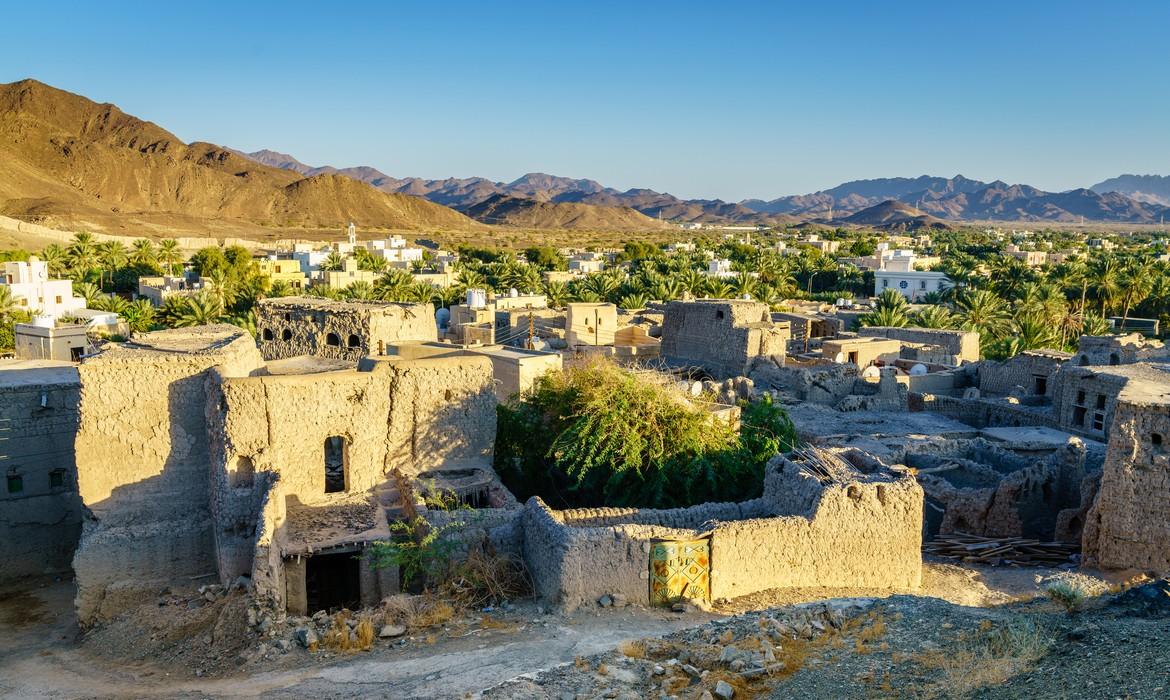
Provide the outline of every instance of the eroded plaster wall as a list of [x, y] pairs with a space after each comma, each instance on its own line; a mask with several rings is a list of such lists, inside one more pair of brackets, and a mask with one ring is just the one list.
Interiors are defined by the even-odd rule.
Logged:
[[1163, 403], [1139, 403], [1122, 400], [1117, 403], [1097, 498], [1088, 515], [1082, 545], [1086, 558], [1104, 568], [1149, 570], [1164, 574], [1170, 573], [1170, 462], [1168, 450], [1170, 435], [1170, 405]]
[[804, 474], [783, 456], [770, 463], [763, 498], [738, 504], [708, 504], [671, 511], [603, 509], [552, 511], [538, 498], [530, 499], [523, 512], [524, 554], [540, 597], [571, 609], [607, 593], [624, 593], [632, 602], [649, 603], [649, 554], [654, 540], [691, 540], [709, 536], [711, 553], [711, 598], [739, 596], [773, 588], [801, 586], [842, 586], [881, 589], [918, 587], [921, 575], [922, 490], [912, 478], [855, 474], [848, 482], [824, 484]]
[[216, 365], [233, 374], [245, 374], [262, 363], [251, 336], [233, 326], [208, 326], [195, 329], [179, 329], [143, 334], [136, 342], [112, 346], [80, 365], [80, 417], [76, 445], [79, 494], [90, 511], [73, 564], [78, 586], [77, 606], [83, 625], [114, 614], [142, 600], [170, 580], [214, 573], [215, 565], [209, 502], [210, 457], [207, 438], [205, 374]]

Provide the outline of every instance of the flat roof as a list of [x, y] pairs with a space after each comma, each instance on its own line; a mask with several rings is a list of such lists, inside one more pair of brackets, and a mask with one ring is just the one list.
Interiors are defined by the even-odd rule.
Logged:
[[1045, 426], [1023, 426], [1021, 427], [988, 427], [981, 430], [982, 435], [993, 440], [1009, 443], [1025, 443], [1057, 447], [1062, 446], [1074, 437], [1084, 442], [1089, 443], [1096, 442], [1082, 436]]
[[75, 364], [67, 361], [46, 360], [0, 359], [0, 388], [12, 388], [54, 384], [79, 384], [79, 375]]

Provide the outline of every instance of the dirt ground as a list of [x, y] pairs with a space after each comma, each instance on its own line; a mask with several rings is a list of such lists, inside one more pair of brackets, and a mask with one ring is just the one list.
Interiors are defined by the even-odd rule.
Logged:
[[[607, 653], [632, 640], [681, 634], [707, 623], [745, 619], [756, 611], [829, 598], [851, 598], [868, 592], [844, 590], [779, 590], [733, 601], [720, 601], [714, 611], [678, 613], [634, 607], [585, 609], [568, 616], [553, 614], [530, 601], [491, 611], [463, 613], [439, 627], [411, 632], [397, 639], [376, 640], [372, 651], [351, 653], [311, 652], [298, 646], [282, 648], [247, 633], [242, 594], [236, 593], [203, 605], [194, 592], [169, 592], [102, 628], [82, 635], [73, 613], [71, 580], [47, 581], [20, 593], [0, 594], [0, 698], [278, 697], [283, 698], [471, 698], [518, 677], [532, 679]], [[987, 608], [1039, 595], [1038, 578], [1053, 570], [970, 568], [934, 561], [927, 563], [923, 588], [910, 598], [891, 598], [924, 606], [923, 611], [975, 610], [977, 615], [996, 614]], [[495, 690], [490, 697], [525, 697], [524, 693], [504, 696]]]

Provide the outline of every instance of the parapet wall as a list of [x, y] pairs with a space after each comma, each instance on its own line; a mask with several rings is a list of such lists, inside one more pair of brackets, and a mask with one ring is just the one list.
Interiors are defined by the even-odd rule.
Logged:
[[523, 514], [524, 554], [540, 597], [571, 609], [604, 594], [620, 593], [640, 604], [649, 603], [649, 555], [654, 541], [710, 538], [710, 594], [712, 598], [735, 597], [773, 588], [807, 586], [901, 589], [917, 588], [921, 575], [922, 490], [912, 478], [854, 473], [846, 482], [822, 483], [782, 456], [769, 464], [763, 498], [738, 504], [709, 504], [667, 511], [615, 509], [551, 510], [538, 498], [529, 499]]

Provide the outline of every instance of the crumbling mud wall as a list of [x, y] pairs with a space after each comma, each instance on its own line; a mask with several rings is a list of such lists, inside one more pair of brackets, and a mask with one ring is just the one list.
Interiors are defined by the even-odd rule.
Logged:
[[791, 393], [795, 400], [835, 406], [853, 391], [860, 377], [859, 368], [850, 364], [829, 364], [806, 367], [781, 365], [768, 358], [756, 358], [749, 364], [748, 375], [756, 387], [762, 390], [775, 390]]
[[78, 493], [73, 449], [78, 420], [79, 380], [74, 366], [3, 369], [0, 374], [0, 469], [5, 479], [0, 495], [0, 585], [24, 577], [68, 572], [81, 530], [82, 508]]
[[1050, 541], [1060, 535], [1073, 541], [1079, 540], [1080, 528], [1071, 515], [1061, 516], [1064, 512], [1081, 508], [1081, 489], [1086, 476], [1086, 451], [1083, 441], [1073, 438], [1048, 457], [1040, 460], [1028, 460], [980, 440], [952, 444], [953, 450], [938, 449], [906, 455], [905, 464], [916, 469], [927, 498], [926, 527], [930, 535], [958, 532], [995, 537], [1029, 537]]
[[699, 367], [718, 379], [746, 374], [748, 362], [758, 356], [784, 356], [789, 333], [787, 326], [773, 323], [766, 304], [741, 300], [704, 300], [689, 302], [675, 301], [667, 303], [662, 332], [661, 356], [670, 364]]
[[386, 346], [397, 342], [438, 340], [433, 305], [384, 302], [336, 301], [311, 297], [284, 297], [262, 300], [256, 306], [259, 345], [264, 359], [269, 360], [308, 355], [355, 361], [366, 355], [381, 354]]
[[1051, 398], [1053, 393], [1053, 376], [1072, 355], [1068, 353], [1046, 350], [1041, 351], [1026, 351], [1002, 362], [984, 361], [977, 365], [977, 385], [981, 393], [994, 396], [1018, 393], [1022, 388], [1023, 394]]
[[1103, 336], [1080, 336], [1078, 343], [1078, 350], [1071, 363], [1079, 366], [1122, 365], [1145, 361], [1164, 361], [1170, 359], [1170, 353], [1161, 341], [1145, 339], [1139, 332], [1120, 336], [1109, 335]]
[[76, 443], [79, 494], [93, 516], [87, 519], [73, 564], [77, 580], [77, 610], [83, 625], [112, 615], [154, 593], [169, 580], [213, 573], [215, 569], [209, 502], [210, 457], [207, 444], [205, 372], [219, 365], [232, 374], [246, 374], [262, 362], [250, 335], [236, 327], [223, 325], [160, 331], [136, 337], [136, 342], [111, 346], [80, 365], [80, 418]]
[[1089, 513], [1081, 546], [1088, 561], [1104, 568], [1149, 570], [1164, 574], [1170, 573], [1170, 444], [1170, 405], [1163, 397], [1138, 401], [1124, 397], [1117, 403], [1097, 498]]
[[653, 541], [711, 539], [711, 598], [739, 596], [773, 588], [801, 586], [843, 586], [881, 589], [918, 587], [921, 575], [922, 491], [912, 478], [878, 470], [867, 474], [852, 466], [824, 482], [807, 472], [800, 464], [781, 456], [769, 463], [763, 498], [741, 503], [708, 504], [675, 510], [597, 509], [552, 511], [538, 498], [529, 499], [523, 514], [524, 554], [540, 597], [571, 609], [605, 594], [619, 593], [640, 604], [649, 603], [649, 556]]

